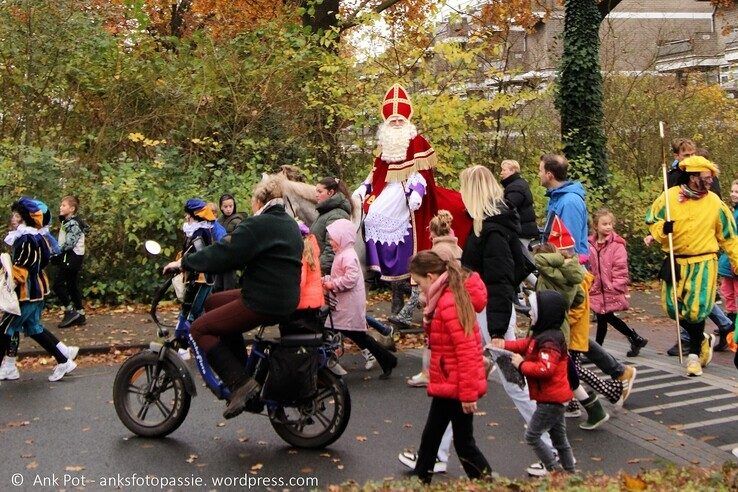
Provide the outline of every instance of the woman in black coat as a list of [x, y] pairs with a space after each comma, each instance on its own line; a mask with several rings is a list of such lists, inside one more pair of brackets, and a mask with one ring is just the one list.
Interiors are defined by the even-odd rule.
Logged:
[[[461, 174], [461, 193], [463, 202], [474, 223], [465, 245], [461, 259], [462, 265], [480, 274], [487, 288], [488, 299], [485, 316], [478, 315], [480, 328], [489, 334], [481, 333], [486, 342], [491, 338], [515, 339], [513, 305], [518, 285], [528, 274], [519, 237], [520, 223], [516, 211], [505, 202], [503, 190], [489, 170], [482, 166], [475, 166], [464, 170]], [[501, 376], [502, 385], [526, 423], [530, 422], [536, 406], [530, 399], [527, 388], [523, 388]], [[533, 463], [527, 470], [530, 475], [543, 475], [545, 471], [540, 463]], [[548, 434], [543, 434], [543, 442], [553, 449]]]
[[529, 184], [520, 174], [520, 166], [518, 162], [514, 160], [504, 160], [501, 164], [501, 183], [504, 188], [504, 197], [508, 204], [517, 211], [520, 219], [520, 237], [525, 240], [530, 240], [538, 237], [538, 229], [534, 207], [534, 203]]
[[522, 280], [520, 270], [523, 264], [521, 260], [522, 248], [519, 240], [520, 224], [517, 212], [505, 202], [502, 188], [488, 169], [482, 166], [477, 166], [464, 170], [461, 175], [461, 192], [463, 201], [474, 222], [474, 226], [466, 242], [461, 260], [464, 266], [479, 273], [487, 287], [488, 299], [486, 314], [488, 331], [491, 338], [503, 338], [507, 330], [518, 285]]

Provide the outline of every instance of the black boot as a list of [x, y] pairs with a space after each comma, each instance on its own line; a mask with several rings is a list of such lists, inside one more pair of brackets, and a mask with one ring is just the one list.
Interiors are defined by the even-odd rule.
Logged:
[[648, 340], [636, 334], [635, 336], [630, 339], [630, 343], [631, 347], [630, 351], [627, 352], [627, 357], [634, 357], [639, 355], [640, 349], [646, 346], [648, 342]]
[[249, 400], [259, 395], [262, 386], [252, 378], [248, 377], [243, 366], [236, 358], [230, 348], [225, 345], [221, 342], [210, 350], [206, 355], [209, 364], [231, 391], [231, 395], [223, 415], [227, 419], [233, 418], [243, 412]]
[[714, 346], [713, 351], [717, 352], [721, 352], [726, 350], [728, 346], [727, 337], [728, 333], [722, 331], [718, 334], [719, 338], [718, 343]]
[[58, 324], [58, 328], [66, 328], [71, 327], [73, 323], [80, 315], [76, 311], [72, 310], [65, 310], [64, 315], [62, 321]]

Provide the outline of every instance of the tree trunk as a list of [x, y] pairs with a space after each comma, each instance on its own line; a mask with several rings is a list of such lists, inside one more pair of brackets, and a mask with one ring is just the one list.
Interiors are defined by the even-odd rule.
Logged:
[[338, 26], [338, 19], [337, 15], [339, 10], [340, 4], [340, 0], [324, 0], [319, 4], [309, 1], [303, 1], [303, 6], [305, 9], [314, 8], [314, 15], [309, 15], [309, 12], [306, 12], [303, 17], [303, 25], [310, 26], [313, 32], [326, 31]]
[[184, 15], [188, 12], [192, 2], [191, 0], [183, 0], [179, 2], [173, 2], [171, 5], [170, 35], [178, 38], [182, 37], [184, 25]]
[[561, 117], [561, 129], [565, 156], [573, 162], [572, 171], [573, 175], [588, 182], [591, 188], [602, 188], [607, 184], [608, 176], [606, 149], [606, 138], [603, 128], [603, 83], [600, 66], [599, 51], [600, 44], [599, 28], [605, 14], [594, 0], [565, 0], [564, 52], [561, 60], [557, 104]]

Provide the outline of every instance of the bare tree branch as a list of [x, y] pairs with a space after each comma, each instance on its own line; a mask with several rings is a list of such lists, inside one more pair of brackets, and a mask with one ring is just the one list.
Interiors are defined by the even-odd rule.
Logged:
[[[355, 26], [358, 24], [357, 19], [361, 9], [359, 8], [347, 19], [341, 24], [341, 32]], [[376, 13], [380, 13], [390, 8], [398, 3], [403, 0], [386, 0], [381, 3], [372, 9]], [[369, 2], [363, 1], [360, 7], [364, 6]]]
[[603, 19], [614, 9], [620, 4], [622, 0], [601, 0], [598, 4], [598, 8], [600, 11]]

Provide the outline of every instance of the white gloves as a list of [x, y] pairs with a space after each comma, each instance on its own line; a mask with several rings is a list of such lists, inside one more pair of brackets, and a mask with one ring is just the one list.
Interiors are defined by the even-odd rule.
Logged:
[[413, 212], [419, 209], [422, 203], [422, 198], [417, 191], [413, 191], [410, 195], [408, 199], [408, 206], [411, 212]]
[[367, 194], [368, 188], [367, 183], [363, 183], [353, 192], [352, 196], [359, 198], [362, 203], [365, 199]]

